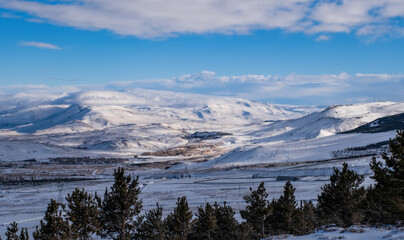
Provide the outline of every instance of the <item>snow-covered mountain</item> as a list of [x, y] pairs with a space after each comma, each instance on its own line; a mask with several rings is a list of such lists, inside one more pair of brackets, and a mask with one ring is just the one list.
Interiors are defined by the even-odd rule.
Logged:
[[[26, 141], [60, 147], [65, 147], [87, 151], [89, 155], [93, 153], [114, 155], [124, 152], [129, 155], [169, 148], [189, 143], [187, 136], [196, 132], [207, 131], [229, 132], [228, 136], [224, 142], [240, 142], [247, 131], [255, 129], [266, 121], [282, 120], [301, 117], [319, 108], [313, 107], [305, 107], [267, 104], [238, 98], [216, 97], [202, 95], [140, 89], [122, 92], [114, 91], [91, 91], [79, 92], [47, 101], [37, 101], [36, 105], [32, 101], [26, 105], [20, 102], [15, 107], [11, 105], [0, 113], [0, 134], [2, 141]], [[1, 148], [8, 153], [0, 153], [0, 157], [12, 158], [8, 149]]]
[[[22, 160], [34, 157], [40, 159], [62, 156], [131, 156], [146, 153], [150, 156], [180, 157], [184, 155], [209, 155], [213, 159], [227, 152], [221, 159], [226, 158], [226, 162], [236, 158], [238, 162], [264, 162], [271, 157], [277, 161], [294, 159], [289, 151], [293, 145], [306, 149], [307, 160], [315, 152], [316, 146], [322, 142], [316, 139], [326, 137], [333, 147], [323, 151], [325, 155], [318, 154], [322, 159], [328, 157], [331, 151], [339, 150], [342, 146], [349, 147], [337, 141], [350, 142], [355, 137], [339, 137], [334, 134], [351, 130], [385, 116], [404, 113], [404, 103], [382, 102], [329, 107], [325, 109], [311, 106], [307, 107], [269, 104], [228, 97], [215, 97], [203, 95], [139, 89], [124, 91], [91, 91], [77, 92], [46, 100], [14, 103], [10, 98], [10, 105], [1, 107], [0, 116], [0, 161], [9, 160]], [[381, 134], [380, 137], [358, 137], [357, 143], [366, 144], [373, 143], [374, 139], [383, 140], [392, 134]], [[211, 136], [205, 139], [197, 136]]]
[[137, 89], [129, 92], [105, 91], [90, 91], [75, 93], [65, 97], [57, 99], [48, 103], [26, 108], [19, 107], [0, 112], [0, 129], [13, 130], [22, 133], [36, 133], [44, 131], [48, 133], [66, 131], [69, 127], [71, 132], [79, 132], [129, 124], [148, 124], [153, 122], [170, 123], [181, 121], [186, 122], [246, 124], [268, 120], [275, 120], [295, 118], [311, 112], [314, 108], [304, 108], [266, 104], [237, 98], [215, 97], [200, 95]]
[[376, 119], [397, 114], [404, 112], [404, 103], [392, 102], [376, 102], [371, 103], [348, 105], [341, 105], [329, 107], [320, 112], [315, 112], [301, 118], [275, 122], [264, 126], [260, 130], [250, 133], [256, 138], [253, 142], [286, 141], [292, 141], [315, 138], [334, 135], [338, 133], [348, 131], [373, 121]]
[[[319, 112], [315, 112], [300, 118], [273, 122], [259, 128], [259, 130], [248, 133], [251, 140], [243, 146], [238, 147], [216, 159], [207, 162], [187, 165], [187, 169], [194, 168], [223, 168], [239, 166], [264, 165], [311, 162], [314, 161], [324, 161], [341, 158], [358, 157], [362, 157], [377, 154], [379, 149], [368, 149], [369, 146], [384, 142], [394, 137], [396, 128], [391, 126], [391, 121], [384, 121], [392, 118], [396, 121], [401, 119], [400, 117], [404, 110], [404, 103], [388, 102], [377, 102], [372, 103], [337, 106], [333, 106]], [[386, 131], [377, 131], [374, 133], [355, 133], [339, 134], [355, 129], [362, 129], [370, 124], [377, 125], [379, 130], [386, 129]], [[378, 118], [377, 124], [373, 121]], [[356, 147], [360, 150], [351, 150]], [[386, 127], [382, 124], [387, 124], [390, 126]], [[400, 126], [402, 125], [396, 124], [393, 126]], [[184, 166], [177, 166], [180, 168]]]

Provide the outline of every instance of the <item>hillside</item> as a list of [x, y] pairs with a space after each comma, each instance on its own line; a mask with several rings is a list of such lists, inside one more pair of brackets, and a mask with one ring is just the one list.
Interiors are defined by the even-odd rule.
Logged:
[[[313, 107], [278, 105], [256, 102], [238, 98], [220, 97], [162, 91], [137, 89], [123, 92], [113, 91], [91, 91], [79, 92], [46, 101], [31, 101], [25, 105], [21, 102], [14, 106], [10, 98], [10, 107], [0, 112], [0, 161], [21, 160], [29, 159], [33, 156], [42, 161], [50, 157], [79, 156], [101, 157], [110, 156], [125, 157], [146, 156], [152, 160], [174, 160], [184, 158], [196, 161], [214, 159], [221, 166], [247, 165], [280, 162], [322, 160], [334, 157], [333, 151], [341, 151], [350, 147], [360, 147], [385, 141], [390, 137], [391, 133], [383, 131], [395, 128], [382, 129], [380, 134], [369, 137], [364, 137], [354, 134], [339, 137], [334, 134], [352, 130], [383, 117], [404, 113], [404, 103], [382, 102], [329, 107], [325, 109]], [[26, 150], [16, 153], [19, 145]], [[217, 166], [209, 160], [206, 166]], [[400, 121], [397, 117], [393, 117], [393, 121]], [[339, 152], [338, 156], [347, 154]]]
[[404, 129], [404, 114], [397, 114], [395, 115], [379, 118], [371, 122], [364, 125], [358, 127], [349, 131], [343, 132], [341, 133], [375, 133], [388, 131], [395, 130], [400, 130]]
[[404, 103], [388, 102], [377, 102], [372, 103], [332, 106], [320, 112], [315, 112], [301, 118], [274, 122], [262, 127], [261, 129], [255, 132], [250, 134], [258, 139], [253, 141], [257, 143], [279, 141], [293, 141], [334, 135], [334, 134], [351, 130], [363, 125], [371, 122], [379, 118], [399, 114], [404, 112]]
[[[265, 121], [271, 121], [297, 118], [318, 109], [314, 107], [305, 107], [267, 104], [238, 98], [216, 97], [201, 95], [139, 89], [124, 92], [112, 91], [88, 91], [75, 93], [59, 98], [46, 101], [31, 101], [25, 106], [23, 102], [13, 105], [13, 99], [10, 99], [9, 108], [0, 112], [0, 140], [4, 142], [11, 141], [20, 141], [38, 144], [46, 144], [47, 149], [55, 145], [55, 156], [71, 154], [71, 151], [59, 151], [59, 147], [79, 150], [80, 154], [95, 155], [124, 155], [131, 156], [145, 152], [157, 151], [184, 145], [197, 141], [187, 137], [197, 132], [223, 132], [221, 145], [241, 144], [244, 140], [246, 133], [261, 126]], [[12, 147], [5, 146], [0, 155], [1, 159], [13, 159]]]

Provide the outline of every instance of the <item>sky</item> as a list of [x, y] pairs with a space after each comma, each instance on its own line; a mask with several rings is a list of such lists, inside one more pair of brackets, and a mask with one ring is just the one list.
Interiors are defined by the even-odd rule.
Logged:
[[66, 93], [97, 88], [119, 90], [142, 88], [238, 97], [260, 101], [287, 104], [344, 104], [375, 101], [404, 101], [404, 59], [404, 0], [248, 0], [34, 0], [0, 0], [0, 94], [11, 94], [30, 93], [34, 95], [49, 93]]

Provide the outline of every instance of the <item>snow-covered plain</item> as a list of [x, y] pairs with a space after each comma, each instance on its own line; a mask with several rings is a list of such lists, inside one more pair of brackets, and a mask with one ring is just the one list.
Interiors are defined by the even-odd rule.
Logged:
[[354, 240], [377, 240], [381, 239], [390, 240], [404, 239], [404, 229], [400, 228], [395, 228], [391, 226], [387, 226], [383, 228], [379, 228], [362, 226], [352, 226], [348, 228], [329, 227], [319, 230], [312, 234], [304, 236], [280, 236], [268, 238], [267, 240], [279, 240], [283, 239], [294, 240], [310, 240], [314, 239], [327, 240], [335, 240], [339, 239]]
[[[45, 178], [63, 176], [92, 178], [85, 181], [53, 182], [38, 184], [0, 185], [0, 233], [4, 232], [7, 224], [16, 221], [32, 230], [42, 216], [51, 197], [64, 202], [64, 197], [76, 187], [84, 187], [87, 191], [101, 193], [112, 184], [112, 171], [118, 166], [125, 166], [131, 174], [140, 175], [145, 210], [152, 209], [157, 201], [165, 208], [165, 213], [171, 210], [178, 196], [186, 195], [193, 210], [206, 202], [226, 202], [238, 210], [244, 207], [243, 196], [262, 181], [266, 183], [271, 198], [280, 196], [285, 181], [276, 181], [278, 176], [297, 176], [300, 180], [295, 182], [297, 200], [315, 200], [321, 186], [327, 182], [334, 166], [339, 166], [345, 161], [355, 170], [366, 176], [365, 186], [371, 184], [369, 165], [369, 160], [380, 153], [379, 148], [365, 147], [377, 143], [384, 142], [395, 135], [395, 131], [366, 134], [357, 133], [341, 134], [380, 118], [404, 112], [404, 103], [382, 102], [329, 107], [274, 105], [235, 98], [206, 96], [202, 95], [136, 89], [124, 92], [112, 91], [87, 91], [64, 95], [60, 97], [33, 99], [27, 102], [12, 97], [0, 107], [0, 176]], [[49, 158], [64, 157], [86, 157], [92, 158], [103, 157], [119, 157], [127, 160], [118, 164], [97, 164], [73, 165], [49, 162]], [[312, 238], [320, 238], [319, 234]], [[32, 163], [28, 159], [37, 161]]]

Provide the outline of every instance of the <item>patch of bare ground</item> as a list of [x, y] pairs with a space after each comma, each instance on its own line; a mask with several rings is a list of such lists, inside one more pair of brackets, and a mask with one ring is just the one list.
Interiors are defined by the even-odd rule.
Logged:
[[224, 144], [220, 143], [192, 143], [188, 144], [171, 148], [164, 149], [153, 152], [145, 152], [140, 155], [145, 156], [157, 156], [161, 157], [166, 156], [164, 157], [173, 156], [182, 156], [186, 157], [193, 156], [198, 156], [217, 155], [222, 154], [226, 151], [225, 150], [222, 146]]

